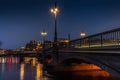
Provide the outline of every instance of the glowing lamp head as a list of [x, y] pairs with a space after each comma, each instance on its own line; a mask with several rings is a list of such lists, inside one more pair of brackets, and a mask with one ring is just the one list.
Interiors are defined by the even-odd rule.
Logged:
[[51, 10], [52, 14], [54, 10], [52, 8]]
[[51, 13], [53, 13], [55, 15], [57, 15], [58, 11], [59, 12], [58, 8], [53, 8], [51, 9]]
[[81, 33], [80, 34], [80, 35], [82, 38], [86, 36], [87, 35], [83, 32]]
[[42, 37], [43, 36], [46, 36], [47, 34], [47, 32], [41, 32]]
[[55, 11], [58, 12], [58, 8], [55, 8]]

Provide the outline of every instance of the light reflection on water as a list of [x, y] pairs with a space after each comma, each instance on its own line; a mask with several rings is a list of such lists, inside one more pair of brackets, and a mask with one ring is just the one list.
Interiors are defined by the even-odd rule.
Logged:
[[39, 63], [38, 62], [36, 58], [31, 58], [27, 57], [23, 59], [25, 60], [22, 62], [19, 61], [21, 60], [17, 57], [0, 57], [0, 80], [48, 80], [48, 78], [44, 76], [43, 78], [43, 65]]
[[22, 64], [20, 66], [20, 80], [24, 80], [24, 66], [26, 65]]
[[[75, 75], [71, 75], [71, 73], [73, 74], [73, 72], [70, 73], [70, 72], [64, 72], [61, 76], [61, 74], [56, 75], [58, 76], [52, 76], [52, 78], [48, 77], [48, 74], [46, 74], [46, 71], [43, 71], [43, 65], [38, 62], [36, 58], [32, 58], [28, 57], [24, 58], [24, 59], [21, 63], [20, 61], [21, 59], [17, 57], [0, 57], [0, 80], [117, 80], [117, 79], [113, 77], [108, 77], [107, 79], [104, 75], [104, 77], [101, 77], [97, 76], [99, 77], [81, 76], [79, 74], [87, 73], [85, 72], [74, 72], [74, 74]], [[97, 74], [100, 72], [98, 71], [94, 72], [96, 71], [92, 72], [89, 72], [89, 74], [93, 74], [91, 75]], [[78, 68], [78, 66], [75, 67]]]
[[41, 64], [37, 64], [36, 69], [36, 80], [41, 80], [42, 76], [42, 65]]

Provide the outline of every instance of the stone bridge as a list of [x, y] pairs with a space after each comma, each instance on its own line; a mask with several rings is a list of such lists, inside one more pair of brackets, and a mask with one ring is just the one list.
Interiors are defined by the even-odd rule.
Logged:
[[59, 54], [57, 58], [56, 59], [56, 55], [55, 54], [51, 54], [49, 51], [49, 54], [46, 55], [51, 55], [53, 59], [54, 60], [50, 63], [55, 63], [53, 62], [58, 61], [58, 64], [69, 64], [76, 63], [78, 64], [83, 63], [87, 63], [94, 64], [98, 66], [104, 70], [110, 72], [112, 75], [120, 78], [120, 50], [119, 48], [113, 49], [76, 49], [68, 48], [70, 49], [59, 50]]
[[68, 46], [67, 50], [66, 48], [62, 49], [59, 48], [58, 52], [59, 52], [58, 54], [56, 50], [56, 53], [51, 51], [52, 52], [47, 52], [47, 55], [51, 56], [53, 60], [52, 59], [51, 63], [64, 64], [81, 63], [89, 63], [94, 64], [100, 67], [106, 71], [110, 72], [111, 74], [120, 78], [120, 28], [116, 28], [118, 29], [114, 29], [107, 31], [95, 34], [88, 36], [87, 36], [77, 39], [69, 41]]

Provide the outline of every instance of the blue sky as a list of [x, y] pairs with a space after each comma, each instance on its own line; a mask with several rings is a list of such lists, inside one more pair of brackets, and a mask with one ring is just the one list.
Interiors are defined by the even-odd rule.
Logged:
[[[1, 48], [8, 49], [10, 48], [13, 49], [19, 48], [23, 46], [28, 42], [31, 40], [42, 41], [42, 37], [40, 34], [40, 33], [44, 28], [48, 33], [48, 35], [46, 37], [47, 40], [49, 40], [53, 41], [54, 27], [53, 16], [50, 10], [54, 5], [55, 0], [2, 0], [0, 2], [0, 40], [2, 43], [2, 44]], [[83, 31], [88, 35], [89, 35], [100, 32], [120, 27], [120, 0], [56, 0], [57, 2], [57, 4], [60, 10], [59, 14], [57, 16], [57, 23], [58, 37], [61, 38], [66, 38], [70, 33], [71, 39], [76, 39], [80, 37], [79, 34]]]

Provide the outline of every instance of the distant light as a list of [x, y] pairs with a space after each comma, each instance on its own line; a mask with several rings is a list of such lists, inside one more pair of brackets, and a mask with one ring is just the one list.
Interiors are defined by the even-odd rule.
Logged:
[[52, 7], [51, 12], [56, 16], [59, 11], [58, 8], [53, 8]]
[[58, 12], [58, 8], [55, 8], [55, 11]]
[[53, 12], [53, 9], [51, 9], [51, 12]]
[[43, 36], [46, 36], [47, 34], [47, 32], [41, 32], [42, 37]]
[[81, 32], [80, 35], [82, 38], [86, 36], [87, 35], [83, 32]]

